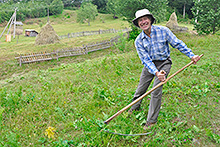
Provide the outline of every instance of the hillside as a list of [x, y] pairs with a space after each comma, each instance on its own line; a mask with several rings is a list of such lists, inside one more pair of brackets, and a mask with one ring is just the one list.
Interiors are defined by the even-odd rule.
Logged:
[[[20, 67], [14, 59], [14, 54], [20, 52], [27, 52], [47, 50], [51, 50], [68, 46], [72, 46], [81, 43], [86, 43], [111, 37], [116, 34], [109, 34], [98, 36], [83, 37], [63, 40], [62, 44], [57, 44], [37, 47], [33, 46], [34, 38], [19, 38], [24, 41], [16, 44], [16, 40], [7, 44], [2, 41], [0, 48], [3, 54], [0, 55], [1, 78], [0, 83], [0, 146], [218, 146], [220, 142], [220, 114], [219, 116], [220, 78], [219, 70], [220, 66], [219, 55], [220, 38], [218, 35], [204, 36], [197, 36], [187, 33], [185, 34], [176, 34], [181, 39], [197, 54], [205, 54], [197, 65], [192, 65], [165, 84], [163, 92], [162, 107], [157, 125], [152, 128], [152, 133], [146, 136], [120, 136], [107, 133], [103, 130], [125, 134], [147, 133], [143, 131], [143, 124], [146, 120], [150, 96], [147, 96], [144, 100], [140, 111], [135, 112], [133, 116], [128, 116], [127, 110], [116, 118], [108, 125], [103, 124], [105, 120], [130, 103], [136, 89], [141, 71], [143, 67], [133, 45], [133, 41], [129, 42], [123, 42], [115, 47], [101, 51], [94, 52], [87, 55], [67, 58], [63, 58], [58, 61], [54, 60], [47, 62], [43, 62], [23, 65]], [[188, 58], [175, 49], [171, 49], [171, 56], [173, 63], [170, 75], [191, 61]], [[94, 22], [94, 28], [92, 22], [90, 28], [85, 24], [80, 26], [88, 29], [106, 28], [122, 25], [115, 25], [115, 21], [119, 24], [127, 24], [121, 19], [112, 21], [108, 15], [105, 23]], [[67, 24], [61, 22], [61, 24], [54, 24], [53, 26], [60, 35], [62, 29], [69, 28]], [[126, 48], [121, 48], [124, 44]], [[108, 27], [104, 25], [108, 23]]]
[[[109, 39], [119, 34], [110, 33], [110, 34], [95, 35], [91, 36], [72, 38], [66, 38], [61, 40], [61, 43], [47, 45], [35, 46], [35, 37], [25, 37], [24, 35], [20, 35], [18, 40], [18, 36], [10, 42], [5, 42], [5, 34], [0, 40], [0, 50], [1, 52], [0, 57], [0, 61], [1, 75], [0, 79], [12, 76], [17, 70], [17, 74], [25, 72], [34, 69], [36, 64], [33, 66], [25, 65], [21, 68], [17, 68], [18, 63], [15, 59], [16, 54], [24, 54], [44, 52], [50, 52], [54, 50], [59, 50], [72, 47], [81, 46], [85, 44], [96, 42]], [[113, 19], [113, 15], [107, 14], [99, 14], [94, 22], [91, 22], [91, 26], [88, 26], [88, 24], [82, 24], [76, 23], [76, 11], [65, 10], [61, 15], [54, 16], [50, 16], [50, 23], [58, 35], [66, 35], [70, 33], [85, 31], [91, 31], [95, 30], [96, 31], [100, 29], [103, 30], [115, 28], [113, 29], [120, 29], [125, 27], [129, 27], [128, 23], [121, 18], [117, 19]], [[39, 18], [35, 19], [26, 20], [24, 23], [23, 29], [34, 29], [39, 32], [46, 23], [48, 18]], [[75, 62], [75, 58], [68, 58], [64, 59], [58, 64], [67, 62], [68, 63]], [[54, 63], [48, 64], [44, 63], [40, 65], [42, 69], [43, 68], [48, 66], [54, 66]], [[4, 27], [0, 27], [0, 32], [3, 31]], [[47, 64], [43, 67], [42, 66], [45, 64]], [[104, 19], [104, 24], [103, 22]], [[5, 33], [6, 34], [7, 30]]]

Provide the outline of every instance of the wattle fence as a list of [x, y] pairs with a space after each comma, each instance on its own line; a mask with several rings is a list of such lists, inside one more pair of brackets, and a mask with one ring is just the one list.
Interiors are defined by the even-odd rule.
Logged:
[[[115, 36], [117, 37], [112, 38], [109, 40], [107, 40], [99, 42], [89, 44], [78, 47], [63, 49], [55, 51], [49, 53], [45, 52], [36, 53], [26, 54], [20, 54], [15, 57], [19, 63], [20, 67], [22, 64], [29, 63], [44, 61], [47, 61], [55, 59], [58, 60], [58, 58], [66, 57], [75, 56], [86, 54], [87, 54], [90, 52], [109, 48], [119, 41], [120, 36]], [[126, 35], [128, 35], [128, 33], [124, 33], [124, 37]]]
[[100, 29], [96, 31], [86, 31], [73, 33], [69, 33], [66, 35], [60, 35], [59, 37], [60, 39], [69, 38], [79, 37], [86, 36], [96, 35], [110, 33], [126, 32], [130, 31], [130, 29], [126, 28], [122, 29], [118, 29], [120, 30], [113, 29], [101, 30]]

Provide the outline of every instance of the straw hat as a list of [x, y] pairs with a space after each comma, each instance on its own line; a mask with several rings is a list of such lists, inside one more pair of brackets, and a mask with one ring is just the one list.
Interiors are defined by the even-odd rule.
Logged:
[[135, 26], [139, 27], [138, 24], [138, 19], [144, 16], [151, 16], [152, 20], [151, 18], [151, 25], [154, 23], [155, 19], [153, 15], [152, 15], [148, 9], [141, 9], [143, 10], [139, 10], [135, 13], [135, 17], [137, 18], [133, 19], [133, 21], [132, 21]]

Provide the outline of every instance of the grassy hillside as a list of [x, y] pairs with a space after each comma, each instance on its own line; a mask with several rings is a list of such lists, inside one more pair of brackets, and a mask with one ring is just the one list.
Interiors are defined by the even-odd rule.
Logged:
[[[205, 54], [197, 65], [192, 65], [165, 84], [163, 92], [162, 108], [159, 116], [157, 125], [151, 129], [152, 133], [146, 136], [120, 136], [107, 133], [104, 130], [126, 134], [146, 133], [143, 129], [143, 124], [146, 120], [146, 116], [148, 109], [150, 95], [143, 100], [141, 110], [129, 117], [126, 111], [114, 119], [108, 126], [102, 122], [130, 103], [138, 83], [140, 74], [143, 67], [140, 62], [132, 42], [127, 42], [125, 48], [121, 48], [113, 47], [109, 49], [92, 53], [82, 56], [67, 58], [63, 58], [58, 61], [53, 61], [22, 65], [20, 68], [13, 59], [13, 54], [19, 50], [26, 51], [30, 51], [25, 44], [17, 44], [12, 41], [10, 48], [4, 47], [0, 48], [4, 55], [1, 54], [1, 58], [8, 57], [1, 61], [1, 71], [2, 77], [0, 81], [0, 146], [218, 146], [220, 142], [220, 117], [219, 112], [220, 82], [220, 76], [219, 72], [220, 66], [219, 55], [220, 38], [218, 35], [206, 36], [197, 36], [189, 34], [178, 34], [177, 36], [181, 39], [197, 54]], [[175, 49], [171, 49], [171, 56], [173, 63], [170, 75], [191, 61]], [[59, 44], [37, 47], [30, 42], [31, 49], [49, 49], [63, 46]], [[101, 36], [91, 36], [95, 41], [105, 37]], [[89, 38], [80, 37], [76, 39], [88, 41]], [[71, 41], [66, 40], [66, 44], [75, 45]]]
[[[107, 40], [118, 35], [113, 33], [109, 34], [106, 34], [90, 36], [74, 38], [70, 38], [62, 39], [60, 43], [48, 45], [43, 45], [39, 46], [35, 45], [35, 37], [25, 37], [24, 35], [20, 35], [17, 44], [17, 37], [10, 42], [5, 42], [5, 37], [7, 30], [3, 36], [0, 40], [0, 63], [1, 73], [0, 79], [7, 78], [5, 77], [10, 77], [17, 72], [20, 73], [26, 73], [26, 72], [32, 70], [32, 68], [30, 69], [29, 65], [25, 65], [19, 69], [17, 66], [17, 61], [13, 58], [18, 54], [24, 54], [40, 52], [44, 51], [49, 52], [56, 50], [60, 50], [65, 48], [69, 48], [77, 46], [81, 46], [84, 44], [101, 41], [103, 40]], [[91, 25], [86, 24], [82, 24], [76, 23], [76, 12], [74, 11], [65, 10], [62, 15], [54, 16], [50, 16], [50, 22], [52, 26], [58, 35], [66, 35], [70, 33], [85, 31], [99, 30], [99, 29], [103, 30], [115, 28], [113, 29], [120, 29], [125, 27], [129, 27], [129, 24], [121, 18], [117, 19], [113, 19], [113, 15], [103, 14], [99, 14], [94, 22], [91, 22]], [[39, 18], [35, 19], [26, 20], [24, 23], [23, 29], [36, 29], [39, 33], [41, 29], [39, 24], [44, 24], [42, 27], [46, 24], [48, 18]], [[66, 63], [64, 62], [70, 63], [76, 59], [74, 58], [66, 58], [68, 59], [63, 59], [61, 63]], [[50, 63], [43, 66], [48, 69], [48, 66], [54, 66], [54, 63]], [[0, 27], [0, 32], [3, 32], [4, 26]], [[40, 64], [40, 68], [42, 68], [42, 64]], [[33, 69], [35, 69], [35, 66], [33, 66]]]

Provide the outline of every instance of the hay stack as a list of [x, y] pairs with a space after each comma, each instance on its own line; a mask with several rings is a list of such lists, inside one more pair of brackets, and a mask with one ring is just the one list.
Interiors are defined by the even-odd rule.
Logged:
[[39, 34], [37, 36], [35, 42], [36, 45], [40, 45], [51, 44], [59, 42], [59, 38], [58, 36], [51, 25], [48, 23], [41, 29], [41, 30]]
[[177, 17], [175, 13], [176, 12], [173, 12], [170, 17], [168, 22], [167, 22], [166, 26], [171, 29], [178, 27]]
[[[15, 36], [16, 35], [22, 35], [23, 31], [23, 27], [19, 26], [17, 26], [15, 30]], [[13, 34], [14, 32], [14, 28], [13, 26], [10, 30], [11, 34]]]
[[167, 21], [166, 27], [167, 27], [171, 30], [176, 33], [177, 32], [187, 32], [188, 30], [188, 28], [186, 27], [180, 27], [178, 24], [177, 20], [177, 16], [176, 16], [175, 12], [173, 12], [170, 17], [168, 23]]

